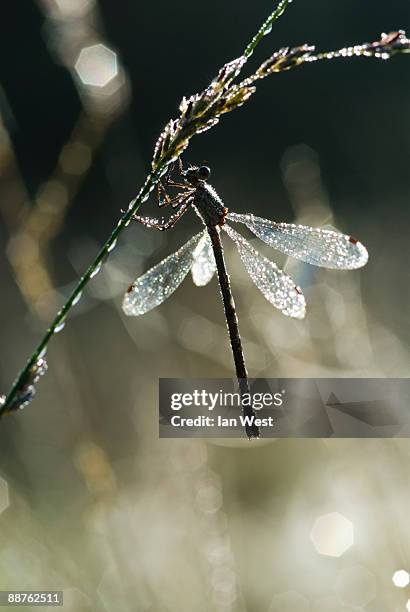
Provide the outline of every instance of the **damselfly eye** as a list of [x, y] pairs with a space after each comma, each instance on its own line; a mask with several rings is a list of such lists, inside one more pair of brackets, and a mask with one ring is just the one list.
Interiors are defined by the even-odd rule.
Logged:
[[198, 175], [201, 180], [207, 180], [210, 176], [211, 172], [209, 167], [205, 166], [200, 166], [198, 169]]

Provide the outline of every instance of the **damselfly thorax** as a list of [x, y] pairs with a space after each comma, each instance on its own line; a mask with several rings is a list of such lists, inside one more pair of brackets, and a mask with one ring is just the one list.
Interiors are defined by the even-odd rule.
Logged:
[[228, 208], [224, 206], [215, 189], [210, 185], [206, 183], [196, 188], [193, 201], [193, 206], [207, 227], [212, 226], [222, 226], [225, 222], [226, 215], [228, 214]]
[[228, 214], [228, 208], [224, 204], [214, 188], [206, 181], [210, 176], [210, 169], [206, 166], [201, 166], [198, 168], [191, 168], [185, 171], [184, 175], [187, 181], [191, 184], [194, 189], [192, 204], [194, 208], [207, 227], [218, 226], [222, 226], [225, 222], [226, 215]]
[[[214, 227], [223, 225], [228, 211], [215, 189], [207, 181], [210, 176], [210, 169], [206, 166], [201, 166], [197, 167], [190, 167], [186, 170], [180, 169], [181, 178], [184, 182], [175, 182], [170, 177], [169, 171], [165, 178], [165, 185], [160, 182], [158, 190], [158, 205], [162, 207], [171, 205], [177, 212], [170, 217], [168, 221], [135, 215], [134, 219], [149, 227], [154, 227], [155, 229], [162, 230], [170, 229], [181, 217], [192, 206], [202, 220], [206, 227]], [[181, 191], [178, 195], [172, 198], [169, 196], [165, 187], [178, 187]]]

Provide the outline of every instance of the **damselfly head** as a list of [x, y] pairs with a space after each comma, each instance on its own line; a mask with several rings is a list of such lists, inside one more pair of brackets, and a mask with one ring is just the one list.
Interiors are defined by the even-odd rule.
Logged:
[[183, 172], [183, 176], [194, 186], [197, 186], [201, 181], [206, 181], [210, 178], [211, 172], [210, 167], [203, 165], [199, 166], [194, 166], [189, 168]]
[[198, 168], [198, 175], [201, 179], [202, 180], [208, 180], [210, 177], [211, 171], [209, 167], [204, 165], [203, 165]]

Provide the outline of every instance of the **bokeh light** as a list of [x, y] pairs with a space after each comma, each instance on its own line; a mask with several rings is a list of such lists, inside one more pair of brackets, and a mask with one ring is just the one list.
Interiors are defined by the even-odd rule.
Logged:
[[67, 144], [62, 151], [60, 158], [60, 163], [61, 167], [66, 174], [77, 175], [81, 175], [87, 170], [91, 163], [92, 153], [90, 146], [83, 142], [76, 140], [78, 141], [73, 141]]
[[404, 588], [408, 586], [410, 582], [410, 577], [409, 573], [405, 570], [397, 570], [393, 575], [392, 580], [395, 586], [399, 587], [400, 588]]
[[75, 69], [82, 83], [87, 86], [102, 88], [108, 85], [118, 74], [118, 67], [117, 54], [102, 43], [99, 43], [82, 49], [75, 64]]
[[336, 593], [342, 603], [355, 606], [365, 606], [374, 600], [377, 592], [376, 583], [376, 579], [373, 573], [363, 566], [358, 565], [342, 570], [339, 574], [336, 581], [335, 588]]
[[218, 511], [222, 505], [222, 494], [220, 485], [216, 479], [208, 478], [202, 482], [198, 483], [198, 490], [196, 500], [199, 507], [204, 513], [214, 513]]
[[320, 516], [317, 518], [310, 533], [310, 537], [318, 553], [328, 556], [339, 557], [343, 555], [354, 543], [354, 530], [352, 522], [339, 513], [335, 512]]
[[92, 6], [95, 4], [95, 0], [53, 0], [56, 6], [60, 12], [62, 17], [71, 19], [74, 18], [83, 17], [87, 12], [91, 10]]

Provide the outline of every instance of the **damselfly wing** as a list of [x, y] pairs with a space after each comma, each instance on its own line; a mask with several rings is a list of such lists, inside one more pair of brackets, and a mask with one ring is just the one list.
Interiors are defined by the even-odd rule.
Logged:
[[179, 286], [191, 270], [194, 283], [198, 286], [204, 286], [210, 281], [216, 269], [210, 240], [205, 230], [194, 236], [177, 251], [139, 277], [129, 288], [123, 299], [123, 312], [129, 316], [137, 316], [147, 313], [167, 299]]
[[305, 299], [301, 290], [290, 277], [277, 267], [277, 265], [262, 255], [252, 247], [248, 241], [231, 227], [226, 224], [222, 227], [235, 243], [243, 263], [249, 275], [256, 286], [262, 293], [269, 302], [287, 316], [300, 319], [304, 318], [306, 309]]
[[210, 282], [216, 271], [216, 264], [211, 242], [211, 241], [207, 232], [205, 230], [193, 253], [193, 261], [191, 270], [193, 281], [197, 286], [204, 286]]
[[[226, 218], [246, 225], [250, 231], [270, 246], [285, 254], [313, 265], [342, 270], [351, 270], [364, 266], [368, 258], [367, 250], [362, 244], [349, 236], [331, 230], [284, 223], [277, 223], [249, 214], [228, 213]], [[136, 280], [130, 287], [124, 298], [123, 307], [125, 314], [132, 316], [144, 314], [159, 305], [174, 292], [191, 270], [194, 283], [199, 286], [206, 285], [212, 278], [216, 270], [215, 261], [209, 237], [206, 230], [192, 238], [174, 254], [169, 256]], [[253, 248], [249, 242], [226, 223], [221, 226], [234, 242], [244, 265], [253, 282], [269, 302], [287, 316], [300, 319], [305, 316], [306, 304], [301, 290], [287, 274]]]
[[339, 233], [332, 230], [285, 223], [278, 223], [249, 214], [227, 213], [227, 219], [245, 224], [249, 230], [267, 244], [287, 255], [313, 265], [334, 269], [349, 270], [360, 268], [367, 263], [368, 255], [366, 248], [359, 242], [350, 236]]

